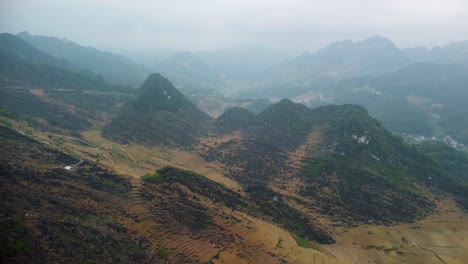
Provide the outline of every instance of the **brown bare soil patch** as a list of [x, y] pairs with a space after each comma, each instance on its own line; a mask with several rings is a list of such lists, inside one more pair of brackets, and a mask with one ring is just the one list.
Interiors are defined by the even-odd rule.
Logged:
[[316, 149], [317, 145], [321, 143], [322, 141], [322, 131], [319, 129], [314, 129], [307, 137], [305, 142], [298, 148], [294, 151], [290, 153], [288, 161], [292, 164], [293, 168], [294, 168], [298, 169], [302, 167], [302, 162], [310, 155], [312, 151]]

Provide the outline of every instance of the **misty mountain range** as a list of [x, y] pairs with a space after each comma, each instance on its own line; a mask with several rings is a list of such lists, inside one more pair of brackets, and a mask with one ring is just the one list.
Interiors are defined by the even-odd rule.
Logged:
[[[411, 232], [430, 229], [419, 223], [450, 216], [449, 221], [441, 224], [445, 240], [464, 245], [463, 231], [457, 229], [468, 207], [468, 159], [465, 146], [468, 142], [468, 111], [467, 107], [468, 62], [463, 42], [425, 51], [400, 50], [388, 39], [377, 37], [355, 42], [348, 40], [333, 43], [322, 49], [282, 61], [278, 57], [249, 66], [255, 56], [240, 52], [245, 60], [213, 53], [175, 52], [147, 65], [137, 63], [123, 56], [52, 37], [35, 36], [24, 32], [17, 35], [0, 33], [0, 168], [2, 229], [0, 258], [21, 263], [61, 260], [84, 262], [91, 260], [116, 263], [212, 263], [231, 251], [235, 263], [243, 261], [281, 263], [297, 261], [296, 256], [307, 253], [304, 263], [320, 258], [322, 263], [340, 263], [335, 255], [345, 245], [367, 253], [381, 253], [386, 261], [418, 259], [428, 250], [417, 246]], [[355, 230], [362, 228], [364, 241], [342, 241], [342, 237]], [[391, 249], [379, 244], [393, 242]]]
[[91, 47], [85, 47], [70, 41], [53, 37], [32, 35], [27, 32], [21, 32], [16, 35], [26, 41], [41, 51], [57, 58], [69, 61], [77, 67], [91, 71], [112, 83], [122, 85], [128, 85], [139, 86], [151, 71], [150, 68], [136, 63], [123, 56], [109, 52], [101, 51]]
[[[399, 49], [388, 39], [378, 36], [355, 42], [351, 40], [338, 41], [312, 53], [305, 53], [299, 56], [287, 59], [286, 55], [261, 50], [204, 52], [197, 53], [187, 52], [174, 52], [171, 56], [167, 50], [166, 55], [146, 66], [132, 61], [121, 55], [83, 46], [67, 40], [51, 37], [32, 35], [27, 32], [21, 32], [16, 35], [43, 52], [60, 59], [67, 60], [80, 68], [90, 70], [114, 83], [118, 84], [139, 86], [150, 72], [156, 69], [165, 74], [177, 76], [182, 70], [186, 74], [201, 75], [212, 78], [214, 82], [220, 82], [220, 78], [230, 77], [229, 80], [256, 80], [261, 83], [275, 75], [275, 81], [283, 82], [292, 81], [301, 81], [323, 77], [331, 77], [340, 79], [365, 75], [374, 75], [389, 72], [410, 64], [418, 62], [427, 62], [439, 64], [461, 63], [468, 61], [468, 41], [452, 43], [442, 47], [437, 47], [430, 49], [422, 47]], [[237, 69], [236, 74], [223, 74], [232, 70]], [[263, 61], [262, 67], [254, 64]], [[181, 77], [173, 78], [176, 84]], [[131, 83], [121, 81], [129, 78]]]
[[[382, 121], [384, 126], [395, 132], [404, 134], [443, 137], [447, 135], [464, 144], [468, 143], [465, 122], [452, 122], [456, 120], [465, 120], [466, 112], [464, 105], [468, 52], [468, 42], [458, 42], [441, 47], [429, 49], [421, 47], [405, 49], [399, 49], [388, 39], [377, 36], [355, 42], [348, 40], [335, 42], [312, 53], [306, 53], [269, 67], [264, 66], [261, 72], [257, 66], [250, 66], [249, 62], [256, 59], [247, 53], [238, 52], [224, 58], [222, 53], [207, 53], [177, 52], [149, 65], [138, 64], [121, 55], [81, 46], [70, 41], [53, 37], [37, 36], [24, 32], [16, 35], [3, 34], [1, 45], [4, 53], [38, 65], [42, 64], [69, 72], [61, 77], [63, 84], [69, 83], [68, 88], [73, 87], [72, 79], [81, 82], [101, 83], [102, 90], [113, 85], [138, 87], [151, 71], [158, 72], [173, 81], [174, 85], [205, 111], [221, 112], [230, 106], [243, 105], [237, 98], [266, 98], [270, 100], [286, 98], [312, 106], [334, 103], [358, 103], [369, 109], [370, 114]], [[36, 82], [45, 76], [37, 66], [28, 66], [30, 70], [30, 80]], [[27, 83], [27, 77], [9, 77], [10, 80], [20, 79]], [[16, 74], [11, 67], [6, 67], [5, 73]], [[262, 104], [260, 111], [269, 104]], [[271, 58], [270, 63], [276, 60]]]

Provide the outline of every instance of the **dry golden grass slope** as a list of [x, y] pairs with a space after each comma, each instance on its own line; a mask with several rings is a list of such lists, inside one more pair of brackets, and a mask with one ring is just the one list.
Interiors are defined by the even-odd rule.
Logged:
[[[437, 208], [431, 216], [415, 223], [390, 226], [365, 225], [352, 228], [333, 226], [327, 218], [318, 214], [310, 201], [304, 200], [302, 205], [294, 204], [294, 198], [298, 198], [297, 190], [302, 183], [298, 178], [288, 178], [272, 183], [271, 187], [285, 196], [285, 202], [298, 208], [309, 216], [311, 221], [319, 221], [335, 234], [336, 243], [331, 245], [319, 245], [320, 250], [300, 247], [286, 230], [266, 220], [256, 219], [243, 212], [213, 205], [210, 201], [201, 203], [222, 215], [231, 215], [235, 221], [225, 221], [220, 217], [214, 217], [216, 225], [233, 235], [234, 239], [223, 244], [218, 255], [209, 260], [215, 263], [331, 263], [351, 264], [360, 263], [468, 263], [468, 214], [459, 209], [451, 197], [433, 197], [437, 202]], [[203, 139], [197, 147], [191, 151], [161, 147], [150, 147], [139, 145], [121, 145], [103, 138], [101, 132], [102, 125], [82, 133], [82, 139], [45, 133], [33, 130], [24, 124], [15, 123], [16, 128], [32, 130], [31, 135], [38, 140], [75, 157], [96, 162], [120, 174], [132, 177], [131, 184], [133, 188], [141, 188], [139, 177], [168, 165], [194, 171], [213, 181], [220, 183], [231, 190], [245, 196], [242, 186], [225, 173], [221, 164], [215, 162], [206, 162], [199, 153], [216, 144], [242, 138], [238, 131], [224, 137]], [[290, 163], [295, 167], [300, 166], [300, 162], [321, 138], [320, 131], [311, 132], [308, 138], [309, 145], [301, 147], [290, 155]], [[126, 226], [137, 230], [139, 235], [146, 236], [154, 234], [150, 229], [156, 227], [135, 222], [128, 222]], [[137, 214], [148, 214], [148, 208], [143, 208], [137, 199], [130, 212]], [[286, 184], [286, 188], [279, 188], [280, 184]], [[135, 196], [140, 195], [136, 189]]]
[[[242, 221], [237, 225], [224, 227], [238, 237], [242, 238], [220, 253], [220, 257], [214, 263], [280, 263], [284, 260], [288, 263], [342, 263], [464, 263], [468, 256], [468, 215], [458, 208], [450, 197], [439, 197], [436, 213], [425, 219], [416, 223], [392, 226], [375, 226], [367, 225], [345, 230], [337, 228], [337, 243], [333, 245], [327, 245], [321, 246], [323, 252], [299, 247], [289, 233], [283, 229], [268, 222], [253, 218], [242, 213], [237, 213]], [[205, 162], [196, 151], [173, 150], [161, 148], [149, 148], [137, 145], [121, 146], [115, 143], [107, 141], [99, 136], [99, 130], [82, 133], [86, 140], [107, 148], [109, 155], [114, 157], [117, 168], [133, 176], [138, 176], [166, 165], [171, 165], [191, 170], [203, 175], [212, 180], [223, 184], [228, 188], [235, 191], [243, 190], [240, 185], [223, 173], [222, 167], [215, 162]], [[317, 130], [312, 132], [308, 138], [309, 145], [303, 146], [291, 155], [291, 162], [298, 167], [300, 162], [321, 138], [320, 132]], [[217, 138], [209, 138], [202, 140], [198, 148], [208, 147], [242, 137], [238, 131], [231, 134]], [[118, 154], [123, 147], [132, 157]], [[301, 181], [295, 179], [290, 179], [293, 184]], [[314, 217], [321, 217], [313, 213]], [[108, 161], [103, 161], [109, 165]]]

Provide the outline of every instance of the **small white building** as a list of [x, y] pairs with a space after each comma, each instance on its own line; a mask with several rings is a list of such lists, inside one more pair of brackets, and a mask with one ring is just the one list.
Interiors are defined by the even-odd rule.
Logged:
[[65, 166], [64, 169], [67, 170], [72, 170], [72, 167], [70, 166]]

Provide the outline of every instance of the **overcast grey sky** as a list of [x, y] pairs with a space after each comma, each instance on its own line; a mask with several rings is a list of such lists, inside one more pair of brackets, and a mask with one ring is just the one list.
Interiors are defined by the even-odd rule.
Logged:
[[167, 48], [199, 51], [204, 50], [257, 46], [274, 49], [287, 48], [298, 52], [314, 50], [334, 41], [348, 38], [358, 40], [374, 35], [379, 35], [389, 38], [399, 47], [422, 45], [443, 45], [450, 42], [468, 39], [468, 0], [317, 0], [132, 0], [0, 0], [0, 31], [14, 33], [25, 31], [38, 35], [51, 35], [66, 38], [84, 45], [134, 49], [158, 49]]

